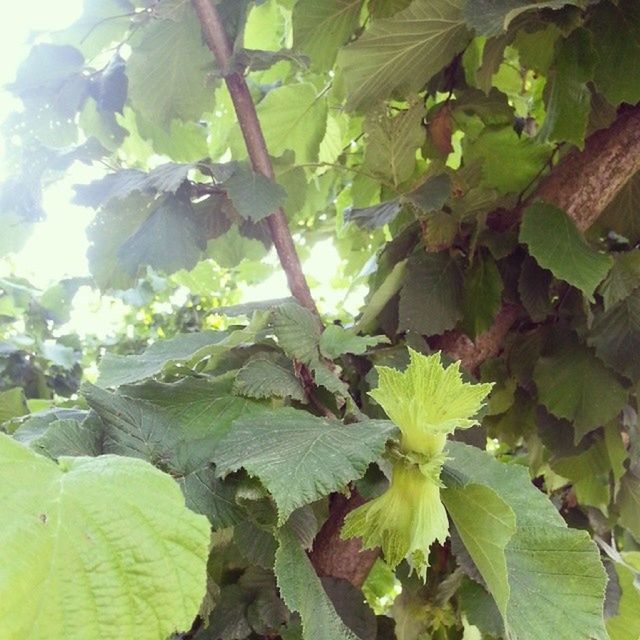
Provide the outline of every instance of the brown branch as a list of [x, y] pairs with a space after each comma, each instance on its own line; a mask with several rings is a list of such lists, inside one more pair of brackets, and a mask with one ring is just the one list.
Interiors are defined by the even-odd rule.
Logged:
[[[213, 53], [227, 85], [254, 170], [269, 178], [274, 179], [273, 169], [255, 107], [244, 76], [232, 69], [233, 50], [216, 6], [209, 0], [191, 0], [200, 22], [205, 41]], [[286, 274], [290, 290], [299, 303], [319, 317], [318, 311], [309, 289], [283, 209], [279, 209], [267, 218], [270, 234], [276, 248], [281, 265]]]
[[337, 493], [330, 496], [330, 514], [315, 538], [312, 550], [309, 555], [317, 574], [321, 576], [329, 576], [346, 580], [355, 586], [360, 587], [366, 579], [375, 561], [380, 554], [380, 549], [363, 550], [359, 538], [341, 539], [340, 534], [346, 515], [364, 503], [365, 499], [353, 490], [349, 498]]
[[573, 219], [579, 229], [583, 231], [592, 225], [610, 202], [634, 174], [640, 170], [640, 106], [624, 111], [609, 128], [600, 130], [590, 136], [582, 152], [575, 150], [568, 154], [541, 183], [536, 191], [535, 196], [561, 208]]
[[515, 322], [521, 310], [519, 306], [507, 303], [502, 306], [498, 313], [492, 326], [484, 333], [478, 336], [474, 342], [465, 334], [459, 331], [450, 331], [430, 341], [434, 347], [443, 351], [452, 359], [461, 361], [461, 366], [470, 372], [474, 372], [484, 361], [497, 355], [499, 352], [507, 334]]

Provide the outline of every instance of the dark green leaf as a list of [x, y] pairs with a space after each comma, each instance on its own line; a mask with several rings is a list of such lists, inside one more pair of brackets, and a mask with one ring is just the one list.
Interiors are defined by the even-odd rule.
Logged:
[[561, 41], [557, 47], [553, 78], [546, 107], [547, 113], [540, 134], [541, 140], [570, 142], [583, 149], [591, 105], [591, 92], [586, 83], [592, 80], [596, 58], [591, 42], [590, 33], [585, 29], [575, 29], [567, 39]]
[[550, 204], [539, 202], [528, 207], [525, 211], [520, 231], [520, 241], [528, 246], [529, 251], [541, 267], [548, 269], [558, 278], [564, 280], [582, 291], [588, 298], [592, 298], [596, 288], [607, 274], [613, 263], [611, 256], [600, 253], [588, 246], [578, 231], [573, 221], [561, 210]]
[[302, 385], [295, 375], [290, 361], [283, 358], [276, 358], [263, 353], [250, 359], [238, 373], [235, 379], [233, 390], [236, 394], [252, 398], [267, 398], [272, 397], [289, 398], [305, 403], [307, 399]]
[[434, 254], [424, 253], [417, 253], [410, 259], [406, 281], [401, 291], [399, 313], [399, 330], [410, 330], [425, 335], [436, 335], [453, 328], [462, 316], [462, 274], [457, 261], [447, 251]]
[[474, 28], [480, 35], [493, 36], [507, 30], [511, 22], [521, 13], [535, 9], [541, 9], [545, 8], [558, 9], [568, 5], [585, 6], [588, 0], [545, 0], [533, 3], [528, 0], [466, 0], [464, 7], [464, 16], [470, 26]]
[[559, 334], [556, 338], [548, 352], [539, 359], [534, 370], [534, 380], [537, 387], [540, 402], [555, 416], [573, 421], [575, 429], [575, 443], [579, 443], [585, 434], [600, 426], [605, 424], [617, 415], [627, 401], [628, 392], [621, 386], [612, 372], [586, 347], [570, 334]]
[[640, 351], [640, 287], [637, 287], [630, 295], [613, 306], [604, 313], [598, 316], [594, 322], [588, 342], [594, 347], [599, 358], [612, 368], [635, 381], [640, 379], [640, 359], [638, 355]]
[[453, 56], [463, 49], [471, 37], [461, 15], [463, 0], [414, 0], [408, 8], [390, 17], [374, 21], [358, 40], [341, 51], [338, 57], [338, 65], [344, 73], [348, 95], [348, 106], [353, 109], [368, 108], [380, 99], [389, 97], [397, 90], [408, 92], [418, 90], [447, 64]]
[[169, 274], [184, 268], [190, 269], [199, 261], [205, 248], [199, 228], [196, 223], [190, 203], [176, 196], [169, 194], [158, 203], [136, 233], [127, 239], [116, 252], [121, 265], [127, 273], [134, 277], [142, 267], [149, 266], [155, 269]]
[[496, 315], [501, 307], [503, 286], [502, 279], [494, 260], [490, 255], [480, 255], [465, 276], [463, 294], [463, 313], [462, 328], [472, 339], [490, 328]]
[[624, 101], [634, 105], [640, 98], [640, 78], [636, 70], [640, 64], [640, 5], [634, 0], [623, 0], [616, 6], [609, 2], [598, 3], [591, 17], [589, 26], [593, 34], [595, 48], [597, 55], [597, 63], [595, 69], [595, 82], [598, 89], [610, 103], [616, 106]]
[[362, 476], [368, 465], [382, 453], [386, 442], [393, 432], [393, 425], [385, 421], [371, 421], [345, 426], [338, 421], [318, 418], [306, 412], [286, 408], [235, 421], [232, 428], [220, 442], [214, 458], [219, 474], [225, 474], [244, 467], [250, 474], [258, 477], [273, 496], [278, 508], [278, 520], [282, 524], [295, 509], [318, 499]]
[[293, 16], [293, 43], [295, 48], [308, 54], [312, 62], [312, 66], [320, 70], [328, 70], [333, 66], [338, 49], [346, 43], [358, 24], [362, 0], [300, 0], [294, 5]]
[[354, 222], [364, 229], [375, 229], [390, 223], [394, 220], [401, 209], [401, 202], [397, 199], [364, 208], [353, 208], [345, 212], [345, 221]]
[[293, 533], [285, 527], [278, 532], [279, 546], [276, 554], [275, 571], [281, 596], [289, 609], [300, 613], [305, 638], [316, 640], [357, 640], [357, 636], [347, 628], [337, 614], [306, 554]]
[[286, 197], [285, 189], [261, 174], [255, 172], [247, 166], [239, 165], [232, 174], [223, 184], [228, 196], [238, 213], [244, 218], [256, 222], [276, 212], [283, 204]]
[[197, 120], [211, 103], [212, 89], [207, 82], [207, 72], [212, 69], [212, 55], [202, 41], [200, 24], [190, 3], [183, 3], [169, 19], [152, 19], [136, 32], [131, 42], [133, 52], [127, 62], [127, 71], [131, 101], [136, 109], [151, 123], [168, 126], [172, 119]]
[[640, 250], [636, 249], [628, 252], [614, 254], [614, 260], [613, 265], [609, 273], [599, 288], [599, 293], [602, 295], [605, 311], [607, 311], [612, 307], [629, 296], [636, 288], [640, 287]]

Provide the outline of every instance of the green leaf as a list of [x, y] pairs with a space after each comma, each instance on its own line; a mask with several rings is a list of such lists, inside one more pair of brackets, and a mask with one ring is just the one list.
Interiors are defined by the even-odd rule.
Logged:
[[480, 255], [465, 276], [463, 295], [463, 312], [462, 329], [473, 339], [490, 328], [496, 315], [501, 307], [503, 287], [502, 279], [495, 262], [491, 256], [487, 255]]
[[607, 229], [613, 230], [625, 237], [633, 244], [640, 242], [640, 172], [637, 172], [617, 194], [598, 219], [598, 224]]
[[640, 542], [640, 478], [634, 475], [630, 470], [620, 480], [620, 489], [616, 498], [616, 503], [620, 512], [619, 524], [629, 530], [636, 540]]
[[282, 349], [289, 358], [298, 360], [309, 367], [313, 373], [317, 384], [324, 387], [333, 393], [343, 396], [348, 396], [348, 388], [338, 376], [335, 369], [321, 357], [320, 350], [321, 328], [317, 318], [308, 310], [297, 304], [285, 304], [274, 310], [271, 320], [274, 332]]
[[[480, 136], [463, 151], [465, 161], [470, 163], [479, 162], [482, 168], [482, 185], [488, 188], [497, 190], [503, 194], [520, 192], [528, 187], [548, 161], [551, 154], [551, 147], [537, 142], [525, 136], [519, 137], [510, 125], [509, 127], [490, 128], [484, 129]], [[504, 161], [505, 157], [509, 157], [509, 162]]]
[[[448, 487], [481, 485], [493, 490], [515, 515], [516, 531], [504, 547], [509, 587], [509, 599], [507, 605], [505, 623], [508, 635], [516, 640], [547, 640], [551, 627], [560, 640], [583, 640], [587, 638], [605, 639], [602, 607], [606, 578], [596, 546], [592, 543], [587, 532], [569, 528], [546, 496], [532, 485], [527, 468], [519, 465], [501, 463], [479, 449], [455, 442], [449, 442], [447, 449], [450, 458], [446, 463], [443, 478]], [[481, 572], [486, 571], [481, 565], [485, 562], [473, 558]]]
[[192, 269], [202, 257], [205, 246], [190, 203], [176, 196], [169, 194], [162, 199], [153, 209], [148, 217], [134, 234], [126, 240], [118, 250], [117, 254], [121, 267], [134, 278], [142, 268], [148, 266], [165, 273], [173, 273], [181, 269]]
[[0, 425], [5, 422], [13, 418], [25, 415], [29, 413], [23, 388], [15, 387], [4, 391], [0, 391]]
[[194, 166], [190, 164], [180, 164], [171, 162], [159, 166], [147, 173], [134, 169], [127, 169], [108, 174], [104, 177], [85, 185], [79, 184], [74, 187], [76, 192], [73, 200], [75, 204], [97, 208], [106, 204], [112, 199], [120, 199], [125, 198], [134, 192], [166, 192], [175, 193], [184, 182], [189, 171]]
[[364, 132], [367, 137], [367, 143], [365, 148], [364, 167], [371, 173], [390, 178], [394, 185], [398, 185], [409, 179], [413, 174], [416, 163], [416, 151], [425, 142], [425, 131], [422, 125], [422, 120], [425, 114], [424, 102], [419, 101], [392, 118], [387, 112], [386, 108], [382, 107], [369, 113], [364, 125]]
[[319, 346], [322, 354], [329, 359], [335, 359], [344, 354], [350, 353], [351, 354], [362, 355], [370, 348], [382, 343], [390, 343], [389, 339], [385, 336], [362, 336], [356, 335], [355, 331], [351, 329], [346, 329], [339, 325], [332, 324], [326, 327], [320, 338]]
[[48, 98], [56, 100], [56, 94], [63, 89], [67, 83], [72, 82], [74, 77], [78, 77], [84, 66], [84, 55], [73, 46], [50, 44], [45, 43], [34, 46], [27, 57], [18, 68], [15, 82], [8, 87], [26, 102], [34, 99], [46, 101]]
[[450, 177], [446, 174], [438, 174], [429, 177], [418, 187], [406, 195], [407, 200], [408, 200], [424, 213], [429, 213], [438, 211], [444, 206], [451, 194], [451, 182]]
[[534, 322], [542, 322], [551, 312], [553, 307], [551, 297], [550, 288], [553, 278], [551, 272], [538, 266], [536, 260], [530, 256], [527, 256], [523, 262], [522, 267], [518, 281], [518, 291], [521, 302], [529, 315]]
[[135, 109], [153, 124], [169, 126], [172, 119], [197, 120], [211, 104], [213, 91], [206, 78], [207, 71], [212, 70], [212, 54], [203, 43], [200, 24], [190, 4], [184, 2], [170, 19], [152, 19], [135, 33], [131, 41], [132, 53], [127, 62], [127, 75], [129, 79], [129, 95]]
[[244, 467], [250, 474], [258, 477], [273, 496], [278, 508], [278, 522], [283, 523], [294, 510], [341, 488], [349, 482], [362, 476], [368, 465], [382, 453], [386, 442], [393, 432], [393, 426], [384, 421], [371, 421], [345, 426], [338, 421], [318, 418], [306, 412], [285, 408], [250, 418], [242, 418], [235, 421], [231, 430], [219, 443], [214, 459], [219, 474], [226, 474]]
[[83, 385], [82, 392], [88, 403], [102, 419], [104, 426], [104, 448], [106, 452], [137, 457], [167, 466], [173, 470], [185, 474], [208, 465], [221, 437], [229, 430], [233, 421], [243, 415], [261, 411], [264, 406], [250, 400], [231, 395], [232, 377], [223, 376], [215, 379], [203, 379], [185, 378], [175, 383], [148, 382], [144, 385], [123, 387], [119, 393], [111, 393], [89, 384]]
[[591, 105], [591, 92], [587, 84], [593, 77], [596, 58], [591, 41], [590, 32], [585, 29], [575, 29], [566, 40], [561, 40], [557, 48], [553, 77], [549, 96], [546, 107], [547, 113], [539, 134], [542, 140], [570, 142], [583, 149]]
[[294, 7], [292, 20], [293, 24], [293, 42], [294, 48], [305, 52], [311, 59], [313, 67], [319, 70], [327, 70], [333, 67], [338, 49], [346, 43], [358, 24], [363, 0], [299, 0]]
[[493, 598], [484, 588], [477, 583], [466, 577], [465, 577], [456, 595], [460, 602], [465, 615], [469, 623], [476, 627], [483, 633], [491, 637], [503, 637], [505, 633], [502, 618]]
[[349, 630], [338, 616], [330, 600], [312, 566], [306, 553], [294, 535], [288, 528], [284, 527], [278, 531], [279, 544], [274, 568], [281, 596], [288, 608], [300, 613], [305, 638], [316, 640], [357, 640], [357, 636]]
[[602, 295], [605, 311], [608, 311], [615, 305], [631, 295], [634, 290], [640, 286], [640, 250], [637, 249], [626, 252], [613, 254], [613, 266], [605, 279], [601, 284], [598, 292]]
[[640, 635], [640, 617], [636, 614], [640, 608], [640, 590], [636, 587], [637, 574], [636, 569], [640, 569], [640, 555], [637, 551], [621, 553], [622, 558], [626, 563], [615, 563], [615, 569], [621, 594], [617, 613], [606, 621], [606, 626], [611, 640], [637, 640]]
[[616, 6], [610, 3], [599, 3], [595, 8], [588, 26], [593, 34], [594, 47], [597, 55], [597, 63], [595, 69], [595, 83], [598, 89], [612, 105], [616, 106], [623, 102], [634, 104], [640, 100], [640, 79], [636, 71], [640, 62], [640, 8], [634, 0], [623, 0]]
[[190, 628], [205, 592], [209, 534], [209, 522], [186, 509], [178, 487], [172, 479], [141, 460], [108, 456], [96, 458], [63, 458], [60, 465], [37, 455], [0, 433], [0, 496], [5, 512], [11, 515], [10, 524], [0, 530], [0, 554], [4, 578], [0, 587], [3, 614], [0, 618], [0, 633], [3, 637], [60, 640], [91, 637], [102, 638], [136, 637], [147, 640], [162, 640], [173, 632]]
[[13, 435], [16, 440], [25, 444], [38, 453], [56, 459], [62, 456], [96, 456], [102, 453], [102, 423], [94, 416], [87, 418], [81, 422], [77, 419], [65, 418], [55, 419], [50, 421], [37, 419], [37, 414], [32, 420], [28, 420], [17, 429]]
[[589, 344], [593, 346], [599, 358], [612, 368], [635, 381], [640, 379], [640, 360], [637, 356], [640, 348], [640, 286], [627, 297], [597, 317], [593, 324], [589, 338]]
[[556, 337], [547, 353], [540, 357], [532, 374], [538, 390], [539, 401], [556, 417], [568, 419], [574, 423], [576, 444], [580, 442], [584, 435], [614, 418], [627, 401], [628, 393], [619, 383], [613, 373], [585, 346], [572, 335], [561, 334]]
[[194, 365], [205, 357], [218, 352], [222, 352], [251, 338], [252, 330], [248, 329], [230, 332], [224, 331], [207, 331], [177, 335], [172, 338], [161, 340], [150, 345], [142, 354], [124, 356], [107, 353], [101, 360], [99, 369], [100, 373], [97, 383], [102, 387], [116, 387], [123, 384], [140, 381], [158, 375], [166, 368], [179, 364], [189, 366]]
[[234, 393], [251, 398], [267, 398], [271, 397], [290, 398], [306, 404], [307, 400], [303, 387], [296, 377], [292, 368], [291, 362], [283, 358], [276, 358], [263, 353], [250, 359], [237, 374], [234, 383]]
[[268, 178], [252, 170], [248, 166], [238, 165], [234, 172], [223, 184], [228, 196], [237, 212], [244, 218], [256, 222], [276, 212], [284, 203], [286, 196], [286, 192], [284, 188]]
[[524, 214], [519, 237], [520, 241], [528, 246], [529, 251], [541, 267], [548, 269], [558, 278], [564, 280], [582, 291], [588, 298], [592, 300], [595, 289], [608, 273], [613, 263], [611, 256], [600, 253], [587, 245], [577, 229], [574, 222], [561, 210], [552, 205], [541, 202], [537, 202], [527, 208]]
[[271, 90], [257, 106], [257, 110], [270, 154], [279, 156], [289, 149], [295, 153], [295, 161], [299, 164], [317, 162], [320, 145], [325, 134], [327, 118], [327, 107], [326, 98], [319, 96], [314, 85], [307, 82], [284, 86]]
[[353, 208], [345, 211], [345, 222], [354, 222], [364, 229], [375, 229], [391, 223], [397, 216], [401, 210], [402, 206], [399, 198], [394, 200], [383, 202], [379, 204], [363, 208]]
[[475, 29], [478, 34], [486, 36], [494, 36], [506, 31], [513, 20], [519, 15], [526, 11], [544, 9], [542, 8], [559, 9], [567, 5], [585, 6], [589, 0], [547, 0], [533, 3], [528, 0], [466, 0], [464, 7], [464, 16], [469, 25]]
[[388, 98], [397, 91], [406, 93], [419, 90], [459, 52], [472, 39], [461, 15], [463, 0], [414, 0], [408, 8], [390, 17], [373, 21], [371, 25], [357, 41], [341, 50], [338, 56], [338, 65], [344, 74], [348, 97], [348, 107], [352, 109], [366, 109], [381, 99]]
[[54, 32], [53, 37], [54, 41], [60, 43], [71, 44], [81, 50], [88, 59], [92, 59], [108, 45], [122, 40], [131, 21], [131, 14], [134, 10], [133, 5], [127, 0], [85, 0], [82, 13], [78, 19], [67, 28], [61, 31]]
[[446, 251], [434, 254], [421, 252], [413, 255], [409, 260], [406, 279], [400, 295], [399, 316], [399, 329], [413, 331], [425, 335], [436, 335], [453, 328], [462, 316], [462, 274], [457, 260]]
[[442, 499], [468, 552], [474, 560], [486, 582], [489, 590], [493, 595], [503, 618], [506, 614], [510, 591], [508, 580], [505, 551], [505, 547], [516, 531], [516, 519], [513, 510], [491, 489], [484, 485], [469, 484], [463, 487], [450, 487], [442, 492]]

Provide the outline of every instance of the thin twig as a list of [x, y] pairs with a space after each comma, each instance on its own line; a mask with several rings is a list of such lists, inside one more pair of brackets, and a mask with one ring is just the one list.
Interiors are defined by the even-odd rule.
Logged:
[[[208, 0], [191, 0], [198, 16], [206, 43], [213, 53], [230, 94], [251, 162], [255, 171], [273, 180], [274, 172], [252, 98], [244, 77], [233, 68], [233, 50], [216, 6]], [[319, 320], [319, 314], [304, 274], [284, 212], [281, 207], [266, 219], [282, 267], [286, 274], [290, 290], [299, 303], [311, 311]]]

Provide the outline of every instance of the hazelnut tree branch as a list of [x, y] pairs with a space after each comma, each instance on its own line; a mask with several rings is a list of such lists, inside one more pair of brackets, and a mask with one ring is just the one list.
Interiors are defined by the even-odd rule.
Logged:
[[[233, 48], [225, 30], [217, 8], [210, 0], [191, 0], [200, 22], [205, 42], [213, 53], [230, 94], [251, 162], [255, 171], [273, 180], [274, 172], [256, 110], [244, 76], [233, 68]], [[282, 267], [286, 274], [291, 293], [301, 305], [307, 308], [319, 318], [319, 314], [304, 274], [284, 212], [281, 208], [267, 217], [268, 227]]]

